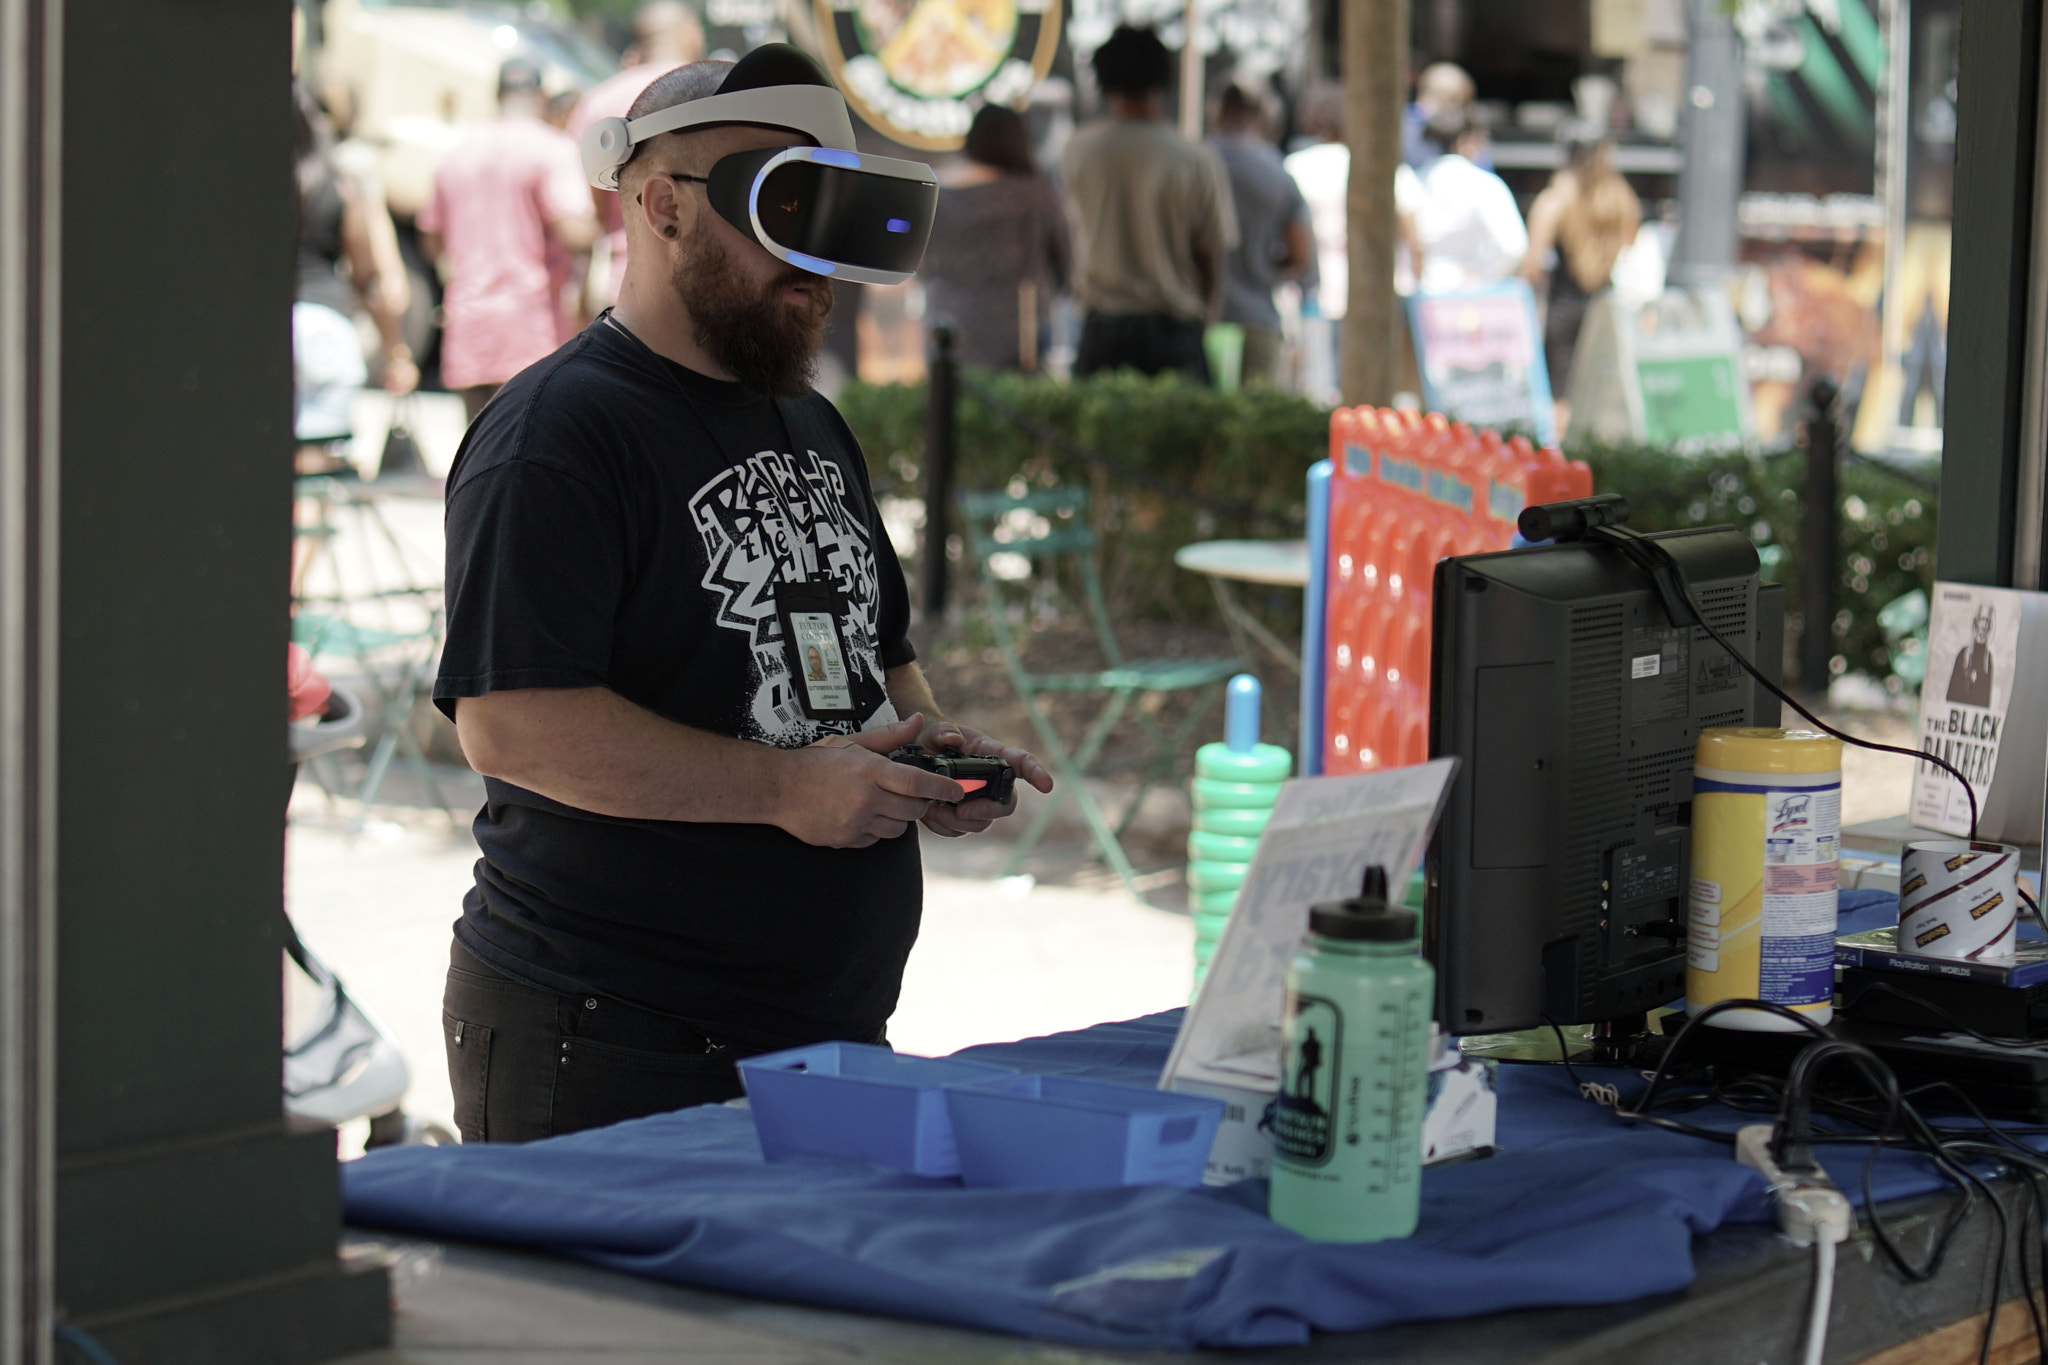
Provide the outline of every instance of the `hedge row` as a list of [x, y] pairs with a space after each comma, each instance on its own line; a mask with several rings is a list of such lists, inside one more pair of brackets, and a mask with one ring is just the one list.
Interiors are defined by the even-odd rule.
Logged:
[[[1117, 614], [1194, 623], [1214, 620], [1214, 601], [1204, 582], [1172, 565], [1172, 552], [1185, 543], [1209, 538], [1300, 535], [1306, 469], [1327, 452], [1327, 413], [1298, 397], [1264, 390], [1230, 394], [1126, 373], [1063, 383], [1014, 375], [969, 377], [959, 400], [957, 488], [989, 490], [1083, 484], [1094, 490], [1105, 586]], [[1741, 526], [1759, 547], [1767, 580], [1786, 583], [1793, 626], [1800, 601], [1803, 460], [1800, 454], [1681, 456], [1659, 447], [1594, 447], [1572, 452], [1593, 465], [1596, 490], [1622, 493], [1632, 504], [1631, 525], [1647, 531], [1726, 522]], [[1932, 489], [1890, 469], [1851, 460], [1840, 473], [1842, 504], [1835, 671], [1869, 673], [1897, 691], [1892, 650], [1876, 615], [1888, 602], [1931, 585], [1936, 508]], [[836, 401], [865, 449], [877, 492], [916, 496], [923, 466], [925, 403], [923, 386], [850, 384]], [[1046, 433], [1094, 451], [1139, 478], [1107, 472]], [[1035, 433], [993, 409], [982, 393], [1039, 429]], [[1163, 482], [1185, 492], [1187, 500], [1145, 485]]]

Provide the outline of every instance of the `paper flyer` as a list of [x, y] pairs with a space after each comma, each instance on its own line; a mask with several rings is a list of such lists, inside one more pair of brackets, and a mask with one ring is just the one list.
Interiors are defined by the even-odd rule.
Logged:
[[1279, 1084], [1281, 1020], [1287, 967], [1305, 936], [1309, 906], [1358, 894], [1366, 866], [1383, 865], [1397, 899], [1419, 862], [1447, 794], [1458, 760], [1445, 758], [1418, 765], [1360, 775], [1295, 779], [1285, 784], [1200, 990], [1185, 1016], [1160, 1083], [1170, 1089], [1180, 1081], [1270, 1092]]
[[[1980, 808], [1988, 808], [2019, 668], [2021, 623], [2031, 595], [2014, 590], [1962, 584], [1936, 583], [1930, 621], [1926, 676], [1923, 684], [1919, 722], [1920, 750], [1940, 757], [1960, 771], [1974, 789]], [[1916, 763], [1910, 813], [1913, 825], [1960, 836], [1970, 833], [1970, 804], [1960, 784], [1942, 769], [1924, 761]]]

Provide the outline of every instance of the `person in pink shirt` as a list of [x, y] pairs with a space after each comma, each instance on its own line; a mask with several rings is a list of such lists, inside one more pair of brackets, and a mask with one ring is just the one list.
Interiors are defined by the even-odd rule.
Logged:
[[[606, 117], [625, 118], [638, 96], [658, 78], [677, 67], [704, 60], [704, 31], [694, 12], [679, 0], [652, 0], [635, 12], [635, 42], [626, 55], [632, 60], [622, 71], [586, 91], [564, 128], [572, 140], [579, 140], [585, 128]], [[616, 192], [593, 188], [589, 192], [610, 253], [598, 307], [616, 304], [625, 273], [627, 242], [623, 215]]]
[[574, 256], [589, 251], [598, 231], [575, 143], [544, 121], [545, 104], [539, 68], [517, 58], [501, 67], [499, 89], [500, 118], [475, 128], [447, 153], [436, 170], [434, 193], [418, 218], [424, 254], [441, 264], [445, 281], [441, 377], [446, 387], [460, 392], [472, 420], [503, 382], [551, 353], [561, 342], [561, 300], [548, 257], [551, 242]]

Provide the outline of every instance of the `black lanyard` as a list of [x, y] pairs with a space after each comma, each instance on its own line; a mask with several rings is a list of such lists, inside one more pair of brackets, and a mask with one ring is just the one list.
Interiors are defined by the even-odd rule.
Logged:
[[[804, 712], [814, 720], [858, 724], [861, 718], [855, 699], [846, 639], [850, 607], [843, 593], [828, 583], [813, 583], [806, 560], [815, 561], [817, 545], [807, 539], [794, 546], [796, 581], [780, 580], [773, 585], [774, 606], [780, 625], [795, 698]], [[660, 357], [607, 309], [600, 318], [641, 349], [676, 389], [713, 446], [732, 469], [740, 465], [701, 410], [696, 397]], [[782, 400], [770, 397], [793, 456], [798, 445]]]
[[[729, 467], [737, 467], [744, 462], [736, 459], [713, 425], [705, 418], [697, 399], [671, 367], [676, 364], [657, 354], [641, 339], [615, 317], [613, 309], [607, 308], [600, 316], [600, 321], [612, 327], [640, 350], [682, 398], [700, 427]], [[792, 456], [796, 455], [798, 446], [782, 400], [769, 395], [768, 401], [775, 412]], [[801, 562], [797, 567], [804, 581], [808, 581], [808, 574]], [[806, 548], [811, 556], [815, 556], [816, 547], [810, 544]]]

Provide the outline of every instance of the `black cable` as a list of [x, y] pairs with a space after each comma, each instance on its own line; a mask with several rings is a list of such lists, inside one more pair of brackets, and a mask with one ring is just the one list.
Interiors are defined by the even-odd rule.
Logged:
[[[2048, 916], [2044, 916], [2042, 907], [2035, 897], [2028, 892], [2024, 884], [2018, 884], [2016, 889], [2023, 903], [2033, 915], [2037, 925], [2043, 929], [2044, 934], [2048, 934]], [[2017, 927], [2014, 935], [2017, 942]]]
[[1971, 809], [1969, 841], [1976, 842], [1979, 822], [1979, 806], [1974, 789], [1961, 772], [1946, 760], [1927, 752], [1866, 740], [1843, 731], [1825, 722], [1768, 677], [1709, 622], [1694, 597], [1682, 567], [1660, 542], [1624, 526], [1607, 525], [1589, 528], [1586, 537], [1615, 547], [1628, 559], [1649, 574], [1658, 587], [1674, 627], [1685, 625], [1672, 609], [1675, 599], [1686, 607], [1702, 630], [1773, 696], [1823, 732], [1843, 742], [1875, 751], [1886, 752], [1925, 762], [1942, 769], [1962, 785]]
[[[2027, 1208], [2022, 1214], [2019, 1241], [2021, 1261], [2021, 1285], [2036, 1339], [2037, 1359], [2048, 1362], [2048, 1313], [2044, 1313], [2041, 1300], [2048, 1287], [2048, 1198], [2044, 1198], [2043, 1186], [2044, 1172], [2033, 1163], [2020, 1163], [2020, 1173], [2029, 1194]], [[2030, 1235], [2027, 1223], [2029, 1213], [2035, 1227]], [[2030, 1274], [2029, 1249], [2033, 1252]]]
[[[1787, 1109], [1781, 1112], [1779, 1127], [1783, 1125], [1800, 1087], [1816, 1089], [1821, 1067], [1829, 1060], [1854, 1056], [1869, 1082], [1878, 1090], [1885, 1113], [1864, 1118], [1873, 1134], [1840, 1134], [1812, 1130], [1810, 1116], [1816, 1101], [1811, 1094], [1804, 1096], [1800, 1135], [1808, 1143], [1843, 1141], [1867, 1143], [1869, 1149], [1861, 1174], [1863, 1216], [1876, 1243], [1898, 1272], [1909, 1281], [1924, 1282], [1939, 1274], [1955, 1238], [1975, 1210], [1980, 1192], [1993, 1203], [2004, 1239], [2010, 1239], [2009, 1215], [1987, 1183], [1946, 1149], [1956, 1140], [1936, 1131], [1898, 1089], [1896, 1079], [1881, 1059], [1856, 1045], [1848, 1044], [1806, 1016], [1769, 1001], [1732, 1000], [1717, 1002], [1689, 1020], [1672, 1041], [1644, 1091], [1632, 1103], [1615, 1105], [1617, 1118], [1643, 1122], [1704, 1139], [1733, 1144], [1734, 1133], [1682, 1123], [1653, 1112], [1666, 1092], [1679, 1055], [1685, 1051], [1694, 1031], [1718, 1014], [1740, 1009], [1759, 1010], [1782, 1017], [1834, 1047], [1825, 1056], [1798, 1069], [1798, 1088], [1789, 1079], [1785, 1087]], [[1886, 1148], [1896, 1146], [1926, 1155], [1946, 1181], [1957, 1187], [1963, 1196], [1950, 1211], [1921, 1265], [1908, 1258], [1880, 1211], [1874, 1188], [1875, 1160]], [[2001, 1240], [1994, 1281], [2003, 1285], [2005, 1240]], [[1892, 1129], [1903, 1119], [1906, 1131], [1895, 1136]], [[1774, 1132], [1774, 1148], [1781, 1147], [1779, 1132]]]
[[[1609, 1107], [1619, 1102], [1616, 1088], [1582, 1080], [1573, 1066], [1569, 1053], [1567, 1041], [1561, 1027], [1546, 1015], [1538, 1015], [1555, 1034], [1560, 1054], [1559, 1059], [1578, 1094], [1582, 1097]], [[1603, 1097], [1602, 1092], [1616, 1097], [1610, 1100]]]
[[[1993, 1160], [2013, 1161], [2013, 1154], [1980, 1139], [1945, 1139], [1899, 1091], [1895, 1074], [1870, 1050], [1846, 1041], [1828, 1041], [1809, 1048], [1796, 1059], [1787, 1082], [1787, 1107], [1772, 1138], [1782, 1166], [1801, 1157], [1811, 1163], [1812, 1111], [1820, 1070], [1836, 1059], [1853, 1060], [1885, 1106], [1885, 1118], [1864, 1164], [1865, 1214], [1875, 1240], [1900, 1272], [1915, 1280], [1931, 1279], [1939, 1272], [1952, 1238], [1966, 1220], [1978, 1193], [1990, 1204], [1998, 1223], [1997, 1255], [1994, 1260], [1991, 1304], [1979, 1350], [1980, 1365], [1988, 1361], [2006, 1274], [2008, 1247], [2012, 1239], [2011, 1218], [2003, 1200], [1989, 1182], [1958, 1158], [1965, 1153], [1988, 1154]], [[1930, 1158], [1943, 1175], [1964, 1191], [1965, 1200], [1948, 1222], [1924, 1266], [1913, 1267], [1890, 1237], [1875, 1200], [1871, 1174], [1894, 1122], [1903, 1118], [1910, 1135], [1909, 1146]]]
[[1615, 1115], [1626, 1120], [1641, 1122], [1690, 1136], [1733, 1145], [1736, 1136], [1733, 1132], [1711, 1129], [1674, 1120], [1652, 1111], [1658, 1102], [1676, 1059], [1696, 1030], [1717, 1015], [1739, 1008], [1753, 1008], [1787, 1017], [1826, 1040], [1834, 1037], [1825, 1028], [1785, 1007], [1764, 1001], [1728, 1000], [1711, 1005], [1689, 1019], [1670, 1043], [1651, 1075], [1645, 1090], [1627, 1107], [1618, 1102], [1614, 1107]]

